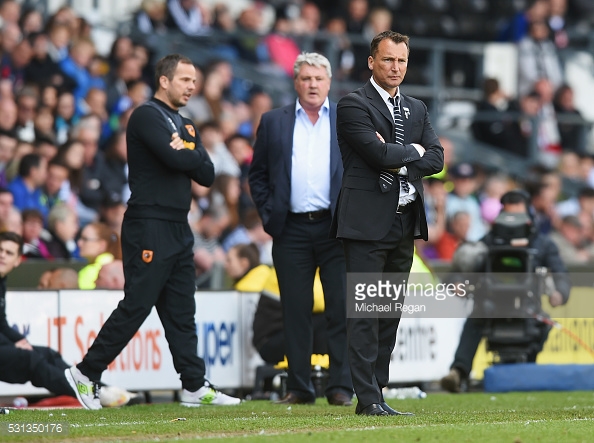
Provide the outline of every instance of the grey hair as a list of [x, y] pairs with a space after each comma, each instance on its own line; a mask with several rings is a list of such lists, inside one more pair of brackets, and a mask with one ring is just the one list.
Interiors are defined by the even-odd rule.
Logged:
[[69, 206], [65, 203], [61, 202], [53, 206], [49, 213], [48, 218], [48, 225], [49, 229], [55, 232], [55, 227], [57, 222], [64, 221], [70, 214], [77, 213]]
[[318, 53], [312, 52], [302, 52], [297, 58], [294, 64], [294, 79], [298, 76], [302, 65], [307, 64], [311, 66], [325, 68], [329, 78], [333, 77], [332, 76], [331, 67], [329, 60], [324, 56]]

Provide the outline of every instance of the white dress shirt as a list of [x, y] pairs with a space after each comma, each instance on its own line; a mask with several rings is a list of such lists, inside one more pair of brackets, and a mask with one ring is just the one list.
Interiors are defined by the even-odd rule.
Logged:
[[296, 105], [296, 113], [293, 137], [290, 211], [298, 213], [316, 211], [330, 208], [330, 155], [331, 133], [329, 101], [327, 97], [319, 111], [319, 117], [314, 126], [297, 98]]

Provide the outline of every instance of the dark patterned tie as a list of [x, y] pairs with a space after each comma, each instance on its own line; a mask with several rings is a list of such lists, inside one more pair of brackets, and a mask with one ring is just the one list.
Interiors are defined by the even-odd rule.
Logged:
[[[401, 114], [399, 101], [398, 97], [390, 97], [389, 100], [393, 107], [395, 131], [395, 142], [399, 144], [404, 144], [404, 125]], [[386, 192], [390, 190], [394, 181], [394, 173], [383, 171], [380, 174], [380, 188], [382, 192]], [[410, 190], [408, 181], [406, 176], [402, 175], [398, 175], [402, 186], [402, 189], [406, 195]]]

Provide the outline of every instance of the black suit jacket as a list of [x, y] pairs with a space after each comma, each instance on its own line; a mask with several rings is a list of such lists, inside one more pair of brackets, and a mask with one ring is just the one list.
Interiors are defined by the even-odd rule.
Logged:
[[[293, 139], [295, 120], [295, 103], [267, 112], [262, 117], [257, 131], [253, 158], [249, 173], [249, 180], [251, 195], [261, 217], [265, 231], [270, 234], [273, 238], [281, 235], [290, 206]], [[343, 171], [340, 151], [338, 145], [336, 133], [336, 103], [330, 102], [331, 151], [330, 166], [330, 192], [331, 210], [334, 215], [341, 184]]]
[[[342, 98], [337, 105], [337, 133], [344, 166], [342, 188], [330, 236], [359, 240], [380, 240], [387, 234], [393, 222], [399, 199], [399, 187], [397, 181], [389, 192], [382, 193], [378, 182], [380, 171], [407, 166], [408, 178], [419, 193], [415, 203], [416, 218], [415, 237], [427, 240], [427, 224], [423, 202], [424, 198], [422, 178], [441, 171], [444, 163], [443, 150], [430, 122], [426, 105], [421, 101], [401, 94], [401, 107], [404, 123], [405, 145], [394, 144], [394, 122], [388, 107], [369, 80], [365, 85]], [[427, 150], [422, 158], [411, 143], [418, 143]], [[376, 135], [377, 130], [386, 142], [381, 142]]]

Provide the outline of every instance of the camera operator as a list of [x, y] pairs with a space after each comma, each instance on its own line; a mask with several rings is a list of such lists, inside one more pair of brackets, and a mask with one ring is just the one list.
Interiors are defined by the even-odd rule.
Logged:
[[[538, 233], [536, 229], [532, 229], [526, 246], [534, 250], [532, 268], [528, 272], [535, 273], [537, 268], [544, 267], [552, 274], [555, 285], [555, 289], [549, 294], [549, 303], [554, 307], [564, 304], [568, 301], [571, 286], [564, 263], [560, 257], [558, 249], [551, 239], [546, 235]], [[473, 359], [483, 335], [488, 319], [471, 317], [466, 320], [449, 374], [441, 379], [441, 385], [443, 389], [452, 392], [460, 392], [462, 382], [468, 379], [472, 366]], [[531, 221], [528, 194], [521, 190], [514, 190], [506, 193], [501, 198], [502, 208], [501, 213], [522, 214], [527, 214]], [[539, 340], [526, 355], [527, 362], [535, 362], [537, 353], [541, 351], [551, 328], [543, 324], [539, 324], [540, 335]], [[492, 229], [481, 241], [487, 247], [495, 246], [495, 236]], [[481, 265], [481, 270], [485, 271], [485, 266]]]

